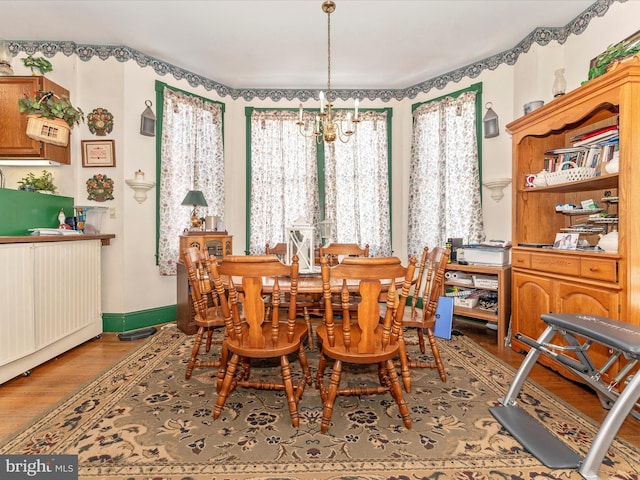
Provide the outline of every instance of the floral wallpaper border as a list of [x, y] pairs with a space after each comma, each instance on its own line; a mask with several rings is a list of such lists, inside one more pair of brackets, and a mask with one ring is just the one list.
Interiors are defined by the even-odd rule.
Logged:
[[[228, 96], [235, 100], [241, 98], [248, 101], [257, 98], [262, 100], [269, 99], [273, 101], [298, 99], [302, 101], [317, 98], [318, 91], [306, 89], [235, 89], [145, 54], [129, 47], [123, 46], [77, 44], [71, 41], [9, 41], [9, 49], [14, 57], [22, 51], [30, 55], [40, 53], [46, 57], [52, 57], [59, 53], [69, 56], [76, 54], [82, 61], [88, 61], [94, 57], [104, 60], [114, 56], [119, 62], [136, 61], [140, 67], [151, 67], [160, 76], [170, 74], [177, 80], [186, 79], [192, 87], [202, 86], [207, 90], [212, 90], [222, 97]], [[534, 43], [545, 45], [554, 40], [561, 44], [565, 43], [569, 35], [582, 33], [594, 17], [602, 17], [614, 2], [624, 3], [628, 0], [598, 0], [564, 27], [538, 27], [513, 48], [495, 55], [409, 87], [400, 89], [344, 89], [332, 91], [335, 98], [346, 100], [353, 98], [384, 101], [410, 99], [414, 98], [421, 93], [426, 93], [434, 88], [442, 89], [451, 82], [459, 82], [463, 77], [476, 78], [484, 70], [494, 70], [502, 64], [513, 65], [521, 54], [526, 53]]]

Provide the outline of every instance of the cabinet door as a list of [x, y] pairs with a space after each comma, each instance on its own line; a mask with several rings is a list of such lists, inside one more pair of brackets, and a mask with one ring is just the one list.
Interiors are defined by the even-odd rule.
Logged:
[[15, 159], [44, 158], [64, 164], [70, 164], [70, 145], [65, 147], [42, 142], [32, 139], [26, 135], [27, 121], [27, 116], [19, 112], [18, 101], [24, 94], [31, 95], [35, 91], [41, 90], [52, 91], [58, 95], [64, 94], [69, 95], [67, 90], [43, 77], [37, 76], [0, 76], [0, 157]]
[[[10, 363], [31, 353], [35, 350], [34, 318], [33, 259], [33, 250], [30, 244], [0, 245], [0, 264], [3, 272], [0, 278], [0, 366]], [[0, 383], [15, 375], [13, 374], [0, 374]]]
[[[619, 294], [615, 291], [592, 287], [577, 283], [559, 282], [556, 286], [556, 311], [563, 313], [584, 313], [602, 316], [614, 319], [618, 319], [618, 310]], [[601, 367], [611, 354], [608, 349], [600, 344], [593, 344], [588, 351], [589, 356], [597, 367]]]
[[533, 339], [537, 339], [544, 329], [545, 325], [539, 317], [544, 313], [548, 313], [552, 311], [553, 283], [550, 279], [515, 271], [513, 272], [512, 295], [512, 334], [521, 333]]
[[555, 311], [565, 313], [587, 313], [606, 317], [614, 319], [618, 319], [618, 292], [600, 288], [591, 287], [580, 283], [558, 282], [556, 286], [556, 302]]

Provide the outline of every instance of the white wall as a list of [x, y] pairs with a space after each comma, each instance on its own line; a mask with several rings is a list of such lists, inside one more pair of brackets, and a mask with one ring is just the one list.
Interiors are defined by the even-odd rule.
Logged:
[[[133, 198], [133, 191], [124, 183], [139, 169], [145, 171], [146, 179], [156, 181], [155, 138], [139, 135], [139, 123], [145, 100], [151, 100], [156, 112], [154, 83], [156, 79], [176, 87], [225, 103], [225, 145], [226, 227], [234, 237], [234, 253], [243, 254], [245, 247], [245, 107], [297, 107], [299, 100], [277, 102], [223, 98], [201, 87], [193, 89], [185, 80], [157, 76], [150, 67], [141, 68], [133, 61], [122, 63], [113, 59], [84, 61], [59, 54], [51, 60], [55, 70], [47, 76], [70, 90], [72, 102], [87, 113], [97, 107], [107, 108], [115, 117], [114, 131], [106, 137], [116, 141], [116, 168], [81, 168], [80, 139], [96, 139], [84, 124], [72, 131], [72, 165], [55, 168], [54, 173], [60, 194], [75, 197], [77, 204], [94, 204], [115, 209], [115, 218], [104, 217], [102, 231], [116, 234], [116, 239], [103, 250], [103, 311], [109, 313], [127, 313], [176, 303], [175, 277], [160, 277], [155, 262], [156, 189], [150, 190], [148, 200], [140, 205]], [[408, 167], [410, 158], [412, 105], [482, 82], [483, 86], [483, 103], [491, 102], [499, 118], [500, 136], [483, 140], [483, 177], [487, 180], [511, 176], [511, 141], [505, 125], [523, 114], [523, 104], [533, 100], [551, 101], [554, 70], [564, 67], [568, 91], [577, 87], [587, 76], [589, 61], [609, 45], [617, 42], [638, 30], [636, 19], [640, 17], [640, 1], [630, 1], [625, 3], [614, 3], [604, 17], [594, 19], [582, 34], [570, 36], [564, 46], [554, 42], [544, 47], [535, 45], [512, 66], [503, 65], [492, 71], [485, 71], [475, 79], [466, 78], [457, 83], [399, 102], [361, 102], [362, 108], [392, 108], [393, 243], [395, 256], [406, 258]], [[500, 203], [492, 200], [487, 189], [483, 189], [486, 238], [511, 239], [511, 187], [507, 187]], [[85, 181], [96, 173], [105, 173], [115, 180], [115, 200], [99, 204], [87, 201]], [[4, 167], [8, 188], [16, 188], [18, 180], [33, 168]], [[15, 75], [29, 75], [28, 71], [14, 60]], [[336, 106], [350, 106], [350, 102], [336, 102]], [[306, 106], [315, 107], [317, 102], [311, 102]]]

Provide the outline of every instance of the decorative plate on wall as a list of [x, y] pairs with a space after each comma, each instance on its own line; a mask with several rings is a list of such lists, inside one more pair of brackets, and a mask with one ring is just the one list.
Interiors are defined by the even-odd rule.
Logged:
[[102, 202], [114, 199], [113, 193], [114, 185], [114, 181], [105, 175], [101, 174], [97, 174], [86, 181], [88, 195], [87, 199]]
[[90, 132], [98, 136], [104, 136], [112, 131], [113, 127], [113, 115], [106, 109], [100, 107], [95, 109], [87, 115], [87, 121]]

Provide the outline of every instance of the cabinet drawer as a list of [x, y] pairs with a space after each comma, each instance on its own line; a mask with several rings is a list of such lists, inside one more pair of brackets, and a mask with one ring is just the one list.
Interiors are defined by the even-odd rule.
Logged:
[[531, 268], [531, 254], [526, 252], [512, 251], [512, 265], [515, 267], [527, 268]]
[[583, 258], [581, 261], [580, 275], [585, 278], [600, 280], [604, 281], [617, 282], [617, 264], [615, 260], [605, 259], [589, 259]]
[[580, 258], [561, 255], [541, 254], [531, 253], [531, 268], [542, 271], [559, 274], [579, 276], [580, 274]]

